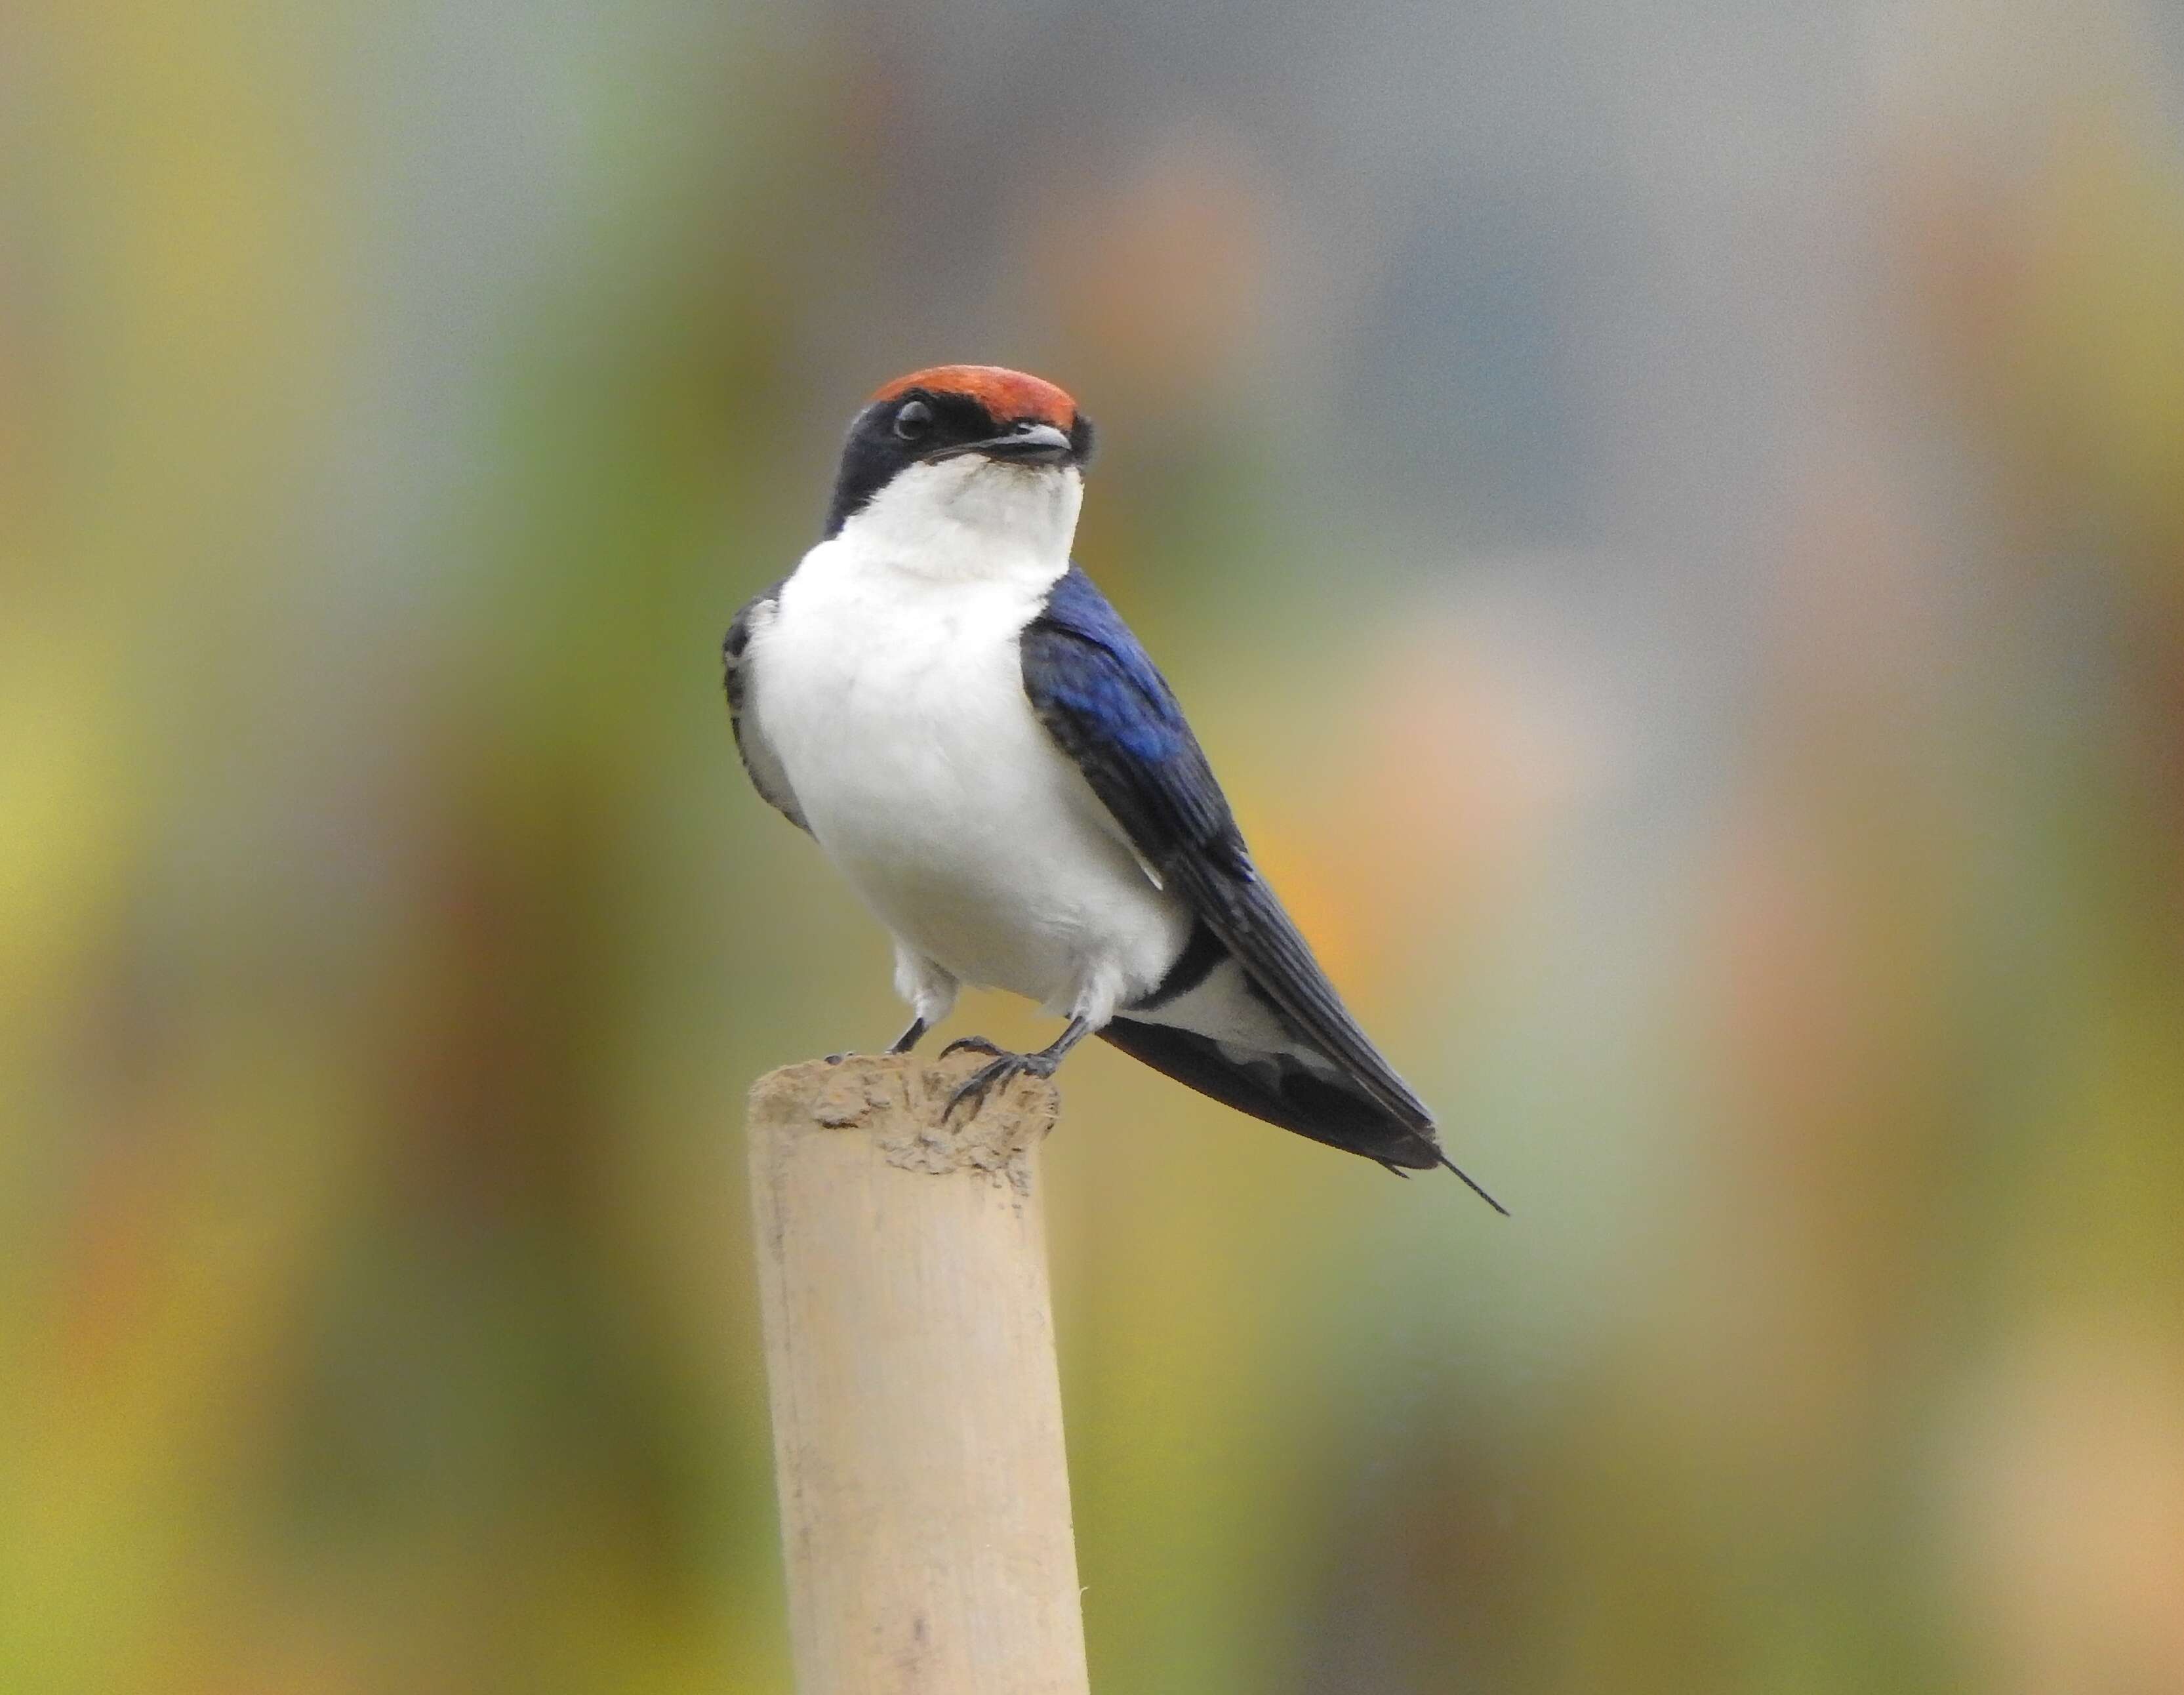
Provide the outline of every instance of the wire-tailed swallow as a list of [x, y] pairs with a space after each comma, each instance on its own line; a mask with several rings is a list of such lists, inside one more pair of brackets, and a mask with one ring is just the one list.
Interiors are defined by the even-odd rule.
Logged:
[[1398, 1169], [1447, 1166], [1429, 1112], [1366, 1038], [1256, 867], [1171, 689], [1114, 609], [1069, 558], [1093, 430], [1068, 393], [1040, 379], [997, 367], [950, 365], [921, 371], [881, 388], [851, 425], [822, 538], [787, 577], [742, 609], [723, 644], [727, 689], [740, 755], [760, 795], [811, 836], [894, 937], [896, 985], [915, 1014], [891, 1051], [905, 1052], [952, 1007], [961, 984], [996, 986], [1025, 995], [1067, 1023], [1048, 1047], [1017, 1055], [978, 1037], [950, 1044], [990, 1055], [950, 1109], [1017, 1073], [1050, 1075], [1077, 1042], [1095, 1033], [1154, 1068], [1241, 1112]]

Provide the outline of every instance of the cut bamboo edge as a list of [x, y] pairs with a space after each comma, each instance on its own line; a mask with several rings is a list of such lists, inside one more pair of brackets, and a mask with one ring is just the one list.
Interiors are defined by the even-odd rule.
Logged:
[[914, 1056], [853, 1056], [791, 1066], [761, 1077], [750, 1092], [748, 1136], [764, 1335], [797, 1690], [811, 1695], [1089, 1695], [1038, 1168], [1039, 1146], [1056, 1120], [1059, 1096], [1047, 1080], [1022, 1078], [944, 1123], [949, 1096], [982, 1061], [967, 1055], [929, 1060]]

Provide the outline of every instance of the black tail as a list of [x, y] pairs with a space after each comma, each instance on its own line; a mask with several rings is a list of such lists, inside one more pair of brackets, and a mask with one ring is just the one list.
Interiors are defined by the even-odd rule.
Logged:
[[1195, 1090], [1240, 1111], [1323, 1144], [1373, 1159], [1391, 1169], [1448, 1168], [1495, 1210], [1507, 1217], [1507, 1209], [1447, 1158], [1430, 1135], [1392, 1116], [1385, 1108], [1282, 1054], [1254, 1055], [1249, 1065], [1228, 1059], [1211, 1039], [1177, 1028], [1116, 1017], [1100, 1033], [1104, 1039], [1139, 1061]]

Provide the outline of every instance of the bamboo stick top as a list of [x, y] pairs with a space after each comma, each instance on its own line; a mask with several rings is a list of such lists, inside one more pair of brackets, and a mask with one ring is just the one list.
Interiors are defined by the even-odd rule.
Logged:
[[1022, 1075], [989, 1092], [973, 1112], [963, 1107], [942, 1121], [948, 1099], [983, 1060], [968, 1052], [944, 1057], [854, 1054], [783, 1067], [761, 1076], [752, 1087], [749, 1101], [751, 1125], [788, 1135], [861, 1129], [874, 1135], [885, 1161], [903, 1169], [941, 1175], [967, 1168], [985, 1173], [1024, 1196], [1031, 1190], [1031, 1151], [1056, 1125], [1060, 1097], [1052, 1080]]

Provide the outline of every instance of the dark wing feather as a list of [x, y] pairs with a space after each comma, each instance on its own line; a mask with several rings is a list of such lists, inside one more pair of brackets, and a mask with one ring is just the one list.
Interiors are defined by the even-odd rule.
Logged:
[[751, 783], [761, 797], [800, 828], [810, 832], [781, 761], [764, 731], [749, 646], [753, 638], [774, 616], [780, 583], [748, 602], [738, 613], [722, 643], [725, 688], [738, 754]]
[[1339, 1065], [1368, 1097], [1406, 1128], [1430, 1138], [1432, 1115], [1375, 1049], [1342, 1003], [1292, 921], [1255, 868], [1230, 808], [1172, 692], [1137, 640], [1088, 577], [1072, 566], [1022, 637], [1025, 688], [1038, 717], [1164, 883], [1190, 905], [1300, 1036]]
[[1242, 1061], [1206, 1037], [1190, 1030], [1134, 1019], [1126, 1014], [1112, 1018], [1099, 1033], [1103, 1039], [1154, 1069], [1238, 1111], [1331, 1146], [1368, 1157], [1395, 1168], [1429, 1168], [1442, 1162], [1431, 1136], [1392, 1118], [1376, 1101], [1324, 1079], [1288, 1055], [1265, 1055]]

